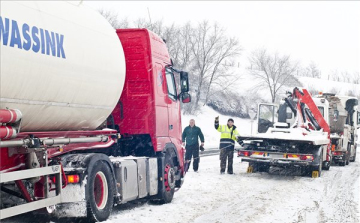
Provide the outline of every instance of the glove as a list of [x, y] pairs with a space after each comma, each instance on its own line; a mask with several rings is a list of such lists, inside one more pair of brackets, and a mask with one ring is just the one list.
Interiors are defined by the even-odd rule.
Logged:
[[205, 150], [203, 146], [200, 146], [200, 150], [203, 151]]
[[215, 117], [215, 123], [218, 123], [219, 121], [219, 116]]
[[243, 141], [238, 139], [237, 141], [242, 147], [244, 145]]

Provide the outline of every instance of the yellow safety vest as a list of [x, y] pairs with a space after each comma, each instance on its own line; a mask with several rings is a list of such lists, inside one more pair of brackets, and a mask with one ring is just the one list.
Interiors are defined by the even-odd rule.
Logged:
[[235, 130], [234, 130], [232, 135], [231, 137], [231, 132], [234, 127], [233, 126], [230, 128], [226, 125], [219, 125], [219, 128], [218, 126], [217, 131], [221, 132], [221, 139], [231, 139], [235, 141], [236, 141], [236, 136], [240, 136], [236, 128]]

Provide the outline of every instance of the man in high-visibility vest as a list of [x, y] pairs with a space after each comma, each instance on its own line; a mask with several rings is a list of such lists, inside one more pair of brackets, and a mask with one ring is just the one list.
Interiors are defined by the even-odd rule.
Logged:
[[234, 120], [232, 118], [228, 119], [227, 125], [219, 125], [219, 117], [215, 117], [215, 129], [220, 132], [221, 132], [220, 147], [220, 173], [223, 174], [225, 173], [226, 163], [227, 159], [228, 160], [228, 164], [227, 173], [229, 174], [233, 174], [233, 161], [235, 142], [237, 140], [236, 136], [240, 136], [234, 124]]

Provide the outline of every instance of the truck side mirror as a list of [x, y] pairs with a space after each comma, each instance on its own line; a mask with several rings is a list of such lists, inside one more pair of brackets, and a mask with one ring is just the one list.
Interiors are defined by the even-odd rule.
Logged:
[[181, 92], [184, 93], [189, 91], [189, 86], [188, 73], [183, 71], [181, 71], [180, 74], [180, 78]]
[[333, 119], [336, 123], [339, 117], [339, 111], [338, 110], [334, 110], [334, 114]]
[[187, 103], [191, 102], [191, 95], [188, 93], [183, 93], [182, 92], [181, 97], [183, 103]]

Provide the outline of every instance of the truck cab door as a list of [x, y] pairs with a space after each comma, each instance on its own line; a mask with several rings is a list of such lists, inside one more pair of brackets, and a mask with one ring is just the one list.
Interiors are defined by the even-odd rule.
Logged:
[[265, 104], [261, 103], [263, 104], [259, 104], [258, 109], [258, 133], [266, 133], [269, 128], [274, 126], [274, 123], [278, 121], [278, 106], [274, 104]]
[[156, 77], [155, 94], [157, 95], [156, 104], [156, 120], [155, 118], [156, 126], [156, 135], [159, 137], [168, 137], [169, 133], [168, 128], [168, 115], [169, 117], [168, 110], [168, 99], [166, 82], [165, 73], [165, 67], [163, 64], [157, 63], [156, 62], [156, 66], [154, 66]]

